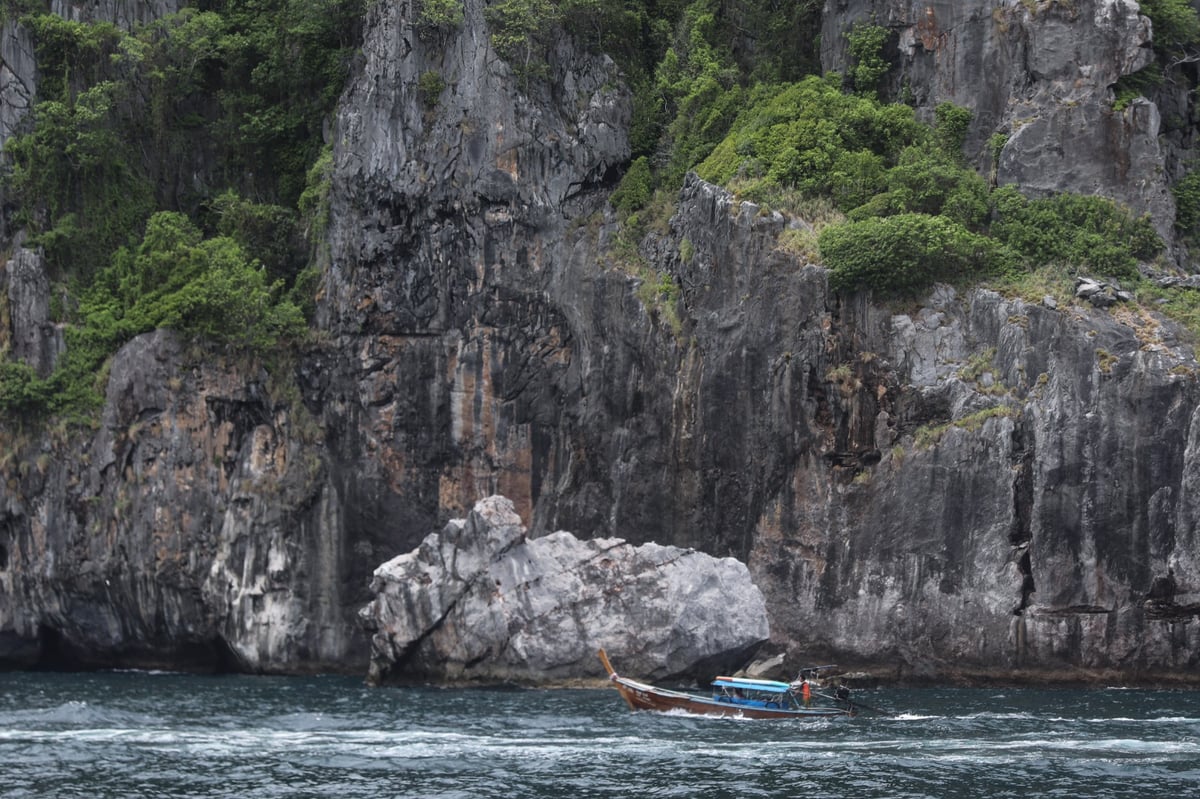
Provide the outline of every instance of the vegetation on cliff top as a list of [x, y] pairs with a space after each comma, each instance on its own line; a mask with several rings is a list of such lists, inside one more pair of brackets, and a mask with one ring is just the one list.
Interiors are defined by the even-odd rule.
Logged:
[[[872, 289], [888, 293], [916, 293], [936, 281], [968, 281], [1020, 272], [1050, 264], [1063, 264], [1118, 280], [1137, 281], [1139, 261], [1153, 259], [1163, 246], [1148, 217], [1137, 218], [1105, 198], [1067, 195], [1028, 200], [1011, 187], [994, 188], [963, 161], [963, 143], [971, 119], [969, 111], [946, 103], [937, 108], [933, 126], [918, 121], [914, 109], [905, 104], [883, 102], [878, 95], [889, 65], [882, 56], [888, 33], [883, 28], [860, 22], [846, 33], [851, 65], [846, 75], [805, 76], [783, 83], [733, 82], [721, 89], [710, 78], [731, 66], [728, 53], [699, 16], [684, 17], [684, 29], [690, 19], [686, 70], [672, 49], [664, 56], [657, 75], [691, 75], [689, 92], [679, 90], [680, 81], [659, 82], [659, 96], [705, 97], [702, 106], [680, 105], [681, 114], [663, 128], [670, 151], [659, 150], [651, 165], [638, 159], [614, 195], [614, 207], [631, 218], [654, 197], [654, 187], [676, 185], [684, 169], [695, 169], [704, 179], [733, 188], [742, 198], [770, 206], [830, 200], [843, 217], [826, 222], [817, 244], [834, 290]], [[992, 154], [995, 159], [1004, 142], [999, 138]]]
[[58, 321], [67, 322], [68, 350], [56, 373], [43, 381], [20, 364], [8, 363], [0, 376], [0, 410], [23, 414], [87, 411], [101, 400], [94, 374], [122, 343], [140, 332], [164, 326], [236, 351], [265, 354], [305, 333], [304, 311], [311, 309], [315, 270], [310, 261], [320, 216], [329, 158], [320, 134], [341, 92], [359, 39], [363, 0], [218, 0], [203, 2], [128, 32], [108, 23], [85, 24], [62, 19], [31, 0], [5, 0], [5, 16], [18, 18], [33, 34], [39, 71], [38, 100], [26, 120], [26, 130], [6, 143], [3, 186], [17, 225], [30, 234], [27, 244], [43, 248], [61, 298]]
[[[314, 254], [324, 215], [330, 160], [320, 135], [342, 90], [360, 39], [365, 0], [205, 0], [128, 33], [106, 23], [80, 24], [55, 17], [39, 0], [0, 0], [3, 18], [18, 18], [33, 33], [39, 67], [39, 95], [25, 131], [7, 142], [4, 192], [18, 223], [45, 252], [61, 297], [59, 321], [69, 323], [70, 351], [58, 373], [43, 381], [13, 361], [0, 372], [0, 409], [12, 413], [62, 411], [96, 404], [95, 371], [122, 341], [151, 326], [166, 326], [243, 351], [268, 352], [302, 334], [315, 280]], [[944, 104], [931, 127], [918, 120], [912, 107], [880, 98], [890, 66], [884, 56], [889, 32], [865, 19], [847, 32], [848, 74], [821, 76], [817, 49], [823, 4], [816, 0], [780, 4], [771, 0], [491, 0], [484, 9], [493, 44], [527, 88], [546, 76], [559, 27], [618, 60], [634, 93], [631, 166], [612, 200], [633, 231], [664, 214], [648, 207], [669, 202], [689, 169], [767, 205], [799, 201], [834, 210], [817, 243], [838, 290], [916, 291], [932, 280], [971, 279], [1051, 263], [1069, 263], [1127, 280], [1161, 246], [1149, 225], [1103, 199], [1067, 197], [1027, 200], [1011, 189], [995, 189], [961, 160], [970, 115]], [[1200, 36], [1196, 13], [1185, 0], [1144, 0], [1162, 57], [1194, 46]], [[465, 20], [462, 0], [413, 0], [418, 36], [442, 42]], [[1186, 177], [1177, 190], [1182, 225], [1200, 221], [1200, 193]], [[232, 293], [246, 303], [245, 329], [210, 322]], [[424, 101], [434, 104], [443, 84], [424, 74]]]

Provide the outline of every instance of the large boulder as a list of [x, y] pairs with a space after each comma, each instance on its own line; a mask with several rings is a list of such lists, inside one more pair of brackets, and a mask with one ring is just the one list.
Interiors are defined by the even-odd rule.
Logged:
[[617, 538], [582, 541], [566, 531], [531, 540], [508, 498], [493, 496], [478, 502], [467, 519], [450, 521], [441, 533], [430, 534], [416, 550], [392, 559], [376, 569], [371, 588], [377, 597], [360, 612], [360, 619], [373, 636], [369, 681], [375, 683], [419, 679], [529, 682], [600, 675], [597, 649], [606, 648], [625, 671], [653, 679], [707, 674], [739, 665], [769, 634], [764, 600], [744, 564], [732, 558], [718, 559], [695, 551], [650, 543], [636, 548]]

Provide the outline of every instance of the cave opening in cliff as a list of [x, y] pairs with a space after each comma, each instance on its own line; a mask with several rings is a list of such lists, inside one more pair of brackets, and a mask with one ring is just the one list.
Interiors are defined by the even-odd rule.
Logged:
[[9, 560], [7, 547], [0, 543], [0, 571], [7, 571]]
[[214, 674], [232, 674], [245, 672], [246, 670], [236, 653], [224, 638], [219, 636], [210, 640], [208, 648], [208, 655], [211, 660], [211, 668]]
[[1019, 605], [1013, 611], [1013, 615], [1021, 616], [1030, 603], [1031, 596], [1036, 590], [1033, 576], [1030, 552], [1026, 548], [1017, 562], [1019, 572], [1022, 576], [1021, 595]]
[[63, 638], [61, 633], [58, 629], [45, 625], [41, 625], [38, 630], [37, 639], [39, 647], [39, 653], [35, 669], [49, 671], [72, 670], [72, 666], [68, 663], [68, 659], [64, 656]]

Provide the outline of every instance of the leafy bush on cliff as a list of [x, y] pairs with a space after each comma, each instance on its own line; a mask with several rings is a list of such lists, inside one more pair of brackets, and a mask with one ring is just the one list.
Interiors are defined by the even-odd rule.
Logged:
[[[830, 271], [830, 287], [837, 291], [873, 290], [895, 294], [912, 294], [940, 281], [978, 280], [1044, 265], [1063, 265], [1120, 280], [1138, 280], [1138, 261], [1153, 258], [1163, 246], [1148, 217], [1136, 218], [1107, 198], [1065, 194], [1029, 201], [1013, 187], [1001, 187], [987, 199], [989, 210], [985, 217], [976, 213], [977, 194], [970, 195], [968, 220], [957, 217], [955, 211], [964, 206], [944, 204], [941, 214], [905, 212], [895, 216], [851, 215], [847, 224], [826, 226], [818, 240], [821, 255]], [[976, 233], [971, 223], [981, 225]]]
[[882, 52], [883, 47], [888, 37], [888, 29], [875, 25], [856, 23], [846, 35], [851, 62], [850, 76], [856, 92], [866, 96], [876, 97], [882, 80], [890, 68], [890, 64], [884, 59]]
[[1190, 171], [1171, 188], [1175, 199], [1177, 211], [1176, 220], [1176, 228], [1187, 244], [1192, 247], [1200, 245], [1200, 172], [1193, 163]]
[[648, 160], [644, 155], [634, 160], [616, 189], [610, 197], [610, 202], [614, 208], [626, 216], [639, 210], [647, 204], [653, 195], [653, 182]]
[[[357, 45], [362, 0], [315, 3], [304, 0], [227, 0], [204, 11], [188, 8], [126, 33], [111, 25], [69, 22], [49, 13], [22, 18], [33, 33], [39, 66], [39, 99], [28, 118], [33, 127], [5, 144], [14, 168], [7, 183], [26, 215], [26, 222], [34, 236], [53, 230], [64, 216], [73, 215], [81, 236], [99, 234], [92, 266], [105, 263], [111, 252], [137, 234], [154, 209], [181, 210], [199, 219], [206, 202], [229, 188], [270, 204], [293, 207], [305, 185], [306, 172], [322, 151], [321, 129], [344, 85], [351, 49]], [[78, 273], [74, 250], [62, 258], [49, 255], [64, 274]], [[123, 197], [137, 197], [136, 209], [120, 202]]]
[[418, 0], [417, 4], [416, 19], [417, 24], [431, 30], [440, 31], [456, 28], [464, 22], [464, 9], [463, 0]]
[[1033, 264], [1072, 264], [1111, 278], [1129, 280], [1138, 279], [1137, 263], [1154, 257], [1164, 246], [1147, 215], [1137, 218], [1107, 198], [1066, 194], [1028, 201], [1012, 185], [998, 188], [992, 195], [993, 219], [990, 228], [992, 235]]
[[84, 326], [119, 343], [141, 333], [164, 327], [241, 349], [267, 350], [283, 338], [294, 338], [306, 328], [298, 308], [282, 297], [283, 281], [268, 284], [266, 271], [259, 262], [248, 259], [240, 245], [227, 235], [208, 239], [183, 213], [162, 211], [150, 218], [144, 237], [136, 247], [121, 248], [82, 299], [80, 309]]
[[986, 277], [1024, 265], [1065, 264], [1121, 280], [1137, 277], [1137, 261], [1151, 259], [1163, 246], [1148, 218], [1137, 219], [1105, 198], [1065, 195], [1029, 201], [1011, 187], [992, 192], [979, 174], [964, 164], [961, 151], [971, 114], [946, 103], [937, 109], [935, 128], [917, 121], [911, 108], [840, 91], [837, 75], [755, 89], [725, 138], [696, 169], [700, 176], [714, 183], [735, 186], [740, 194], [756, 201], [793, 192], [809, 198], [829, 197], [847, 217], [843, 227], [828, 227], [819, 240], [820, 251], [831, 271], [831, 285], [840, 290], [873, 289], [888, 292], [914, 292], [934, 281]]
[[490, 40], [495, 50], [527, 88], [531, 80], [544, 77], [548, 74], [547, 53], [553, 43], [557, 25], [561, 20], [561, 13], [554, 0], [495, 0], [485, 8], [484, 14], [490, 30]]
[[76, 322], [66, 329], [67, 351], [57, 371], [47, 379], [40, 379], [24, 364], [0, 363], [0, 409], [9, 414], [74, 413], [98, 407], [102, 396], [102, 365], [120, 345], [139, 334], [166, 327], [187, 336], [221, 344], [231, 351], [262, 353], [305, 334], [307, 324], [301, 311], [283, 294], [283, 281], [269, 283], [263, 265], [247, 256], [239, 244], [229, 236], [207, 238], [183, 213], [162, 211], [149, 219], [145, 236], [135, 247], [121, 248], [81, 294]]
[[129, 233], [141, 225], [154, 204], [151, 180], [139, 168], [140, 153], [114, 120], [126, 115], [135, 93], [128, 82], [118, 79], [109, 64], [118, 57], [124, 34], [112, 24], [84, 25], [47, 14], [26, 19], [37, 43], [40, 100], [31, 111], [33, 127], [27, 134], [8, 139], [4, 146], [10, 168], [3, 185], [20, 207], [19, 219], [34, 235], [34, 243], [45, 245], [48, 257], [65, 273], [86, 276], [102, 265], [110, 252], [128, 239]]
[[981, 230], [988, 214], [988, 188], [985, 181], [971, 169], [962, 166], [959, 158], [950, 156], [928, 142], [904, 148], [895, 164], [883, 177], [881, 190], [861, 205], [845, 209], [850, 219], [862, 219], [872, 216], [906, 213], [941, 214], [972, 230]]
[[878, 217], [826, 227], [818, 238], [819, 251], [829, 270], [829, 287], [836, 291], [852, 291], [867, 287], [887, 293], [902, 294], [915, 293], [938, 281], [974, 280], [1003, 273], [1014, 265], [1016, 259], [1002, 244], [971, 231], [946, 217], [907, 212], [898, 216]]
[[868, 184], [845, 199], [848, 204], [885, 187], [881, 172], [896, 165], [905, 147], [929, 138], [929, 128], [916, 120], [912, 109], [902, 105], [881, 105], [875, 100], [843, 93], [837, 75], [824, 78], [813, 76], [791, 85], [759, 87], [750, 95], [726, 138], [695, 169], [704, 179], [724, 185], [737, 176], [789, 186], [809, 195], [830, 195], [840, 183], [839, 174], [856, 174]]

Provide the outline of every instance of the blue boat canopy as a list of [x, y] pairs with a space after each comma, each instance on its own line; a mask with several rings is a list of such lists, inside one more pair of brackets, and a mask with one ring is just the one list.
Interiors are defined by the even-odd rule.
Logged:
[[791, 688], [791, 684], [777, 681], [723, 677], [719, 677], [711, 684], [715, 688], [738, 688], [744, 690], [761, 691], [771, 693], [787, 693]]

